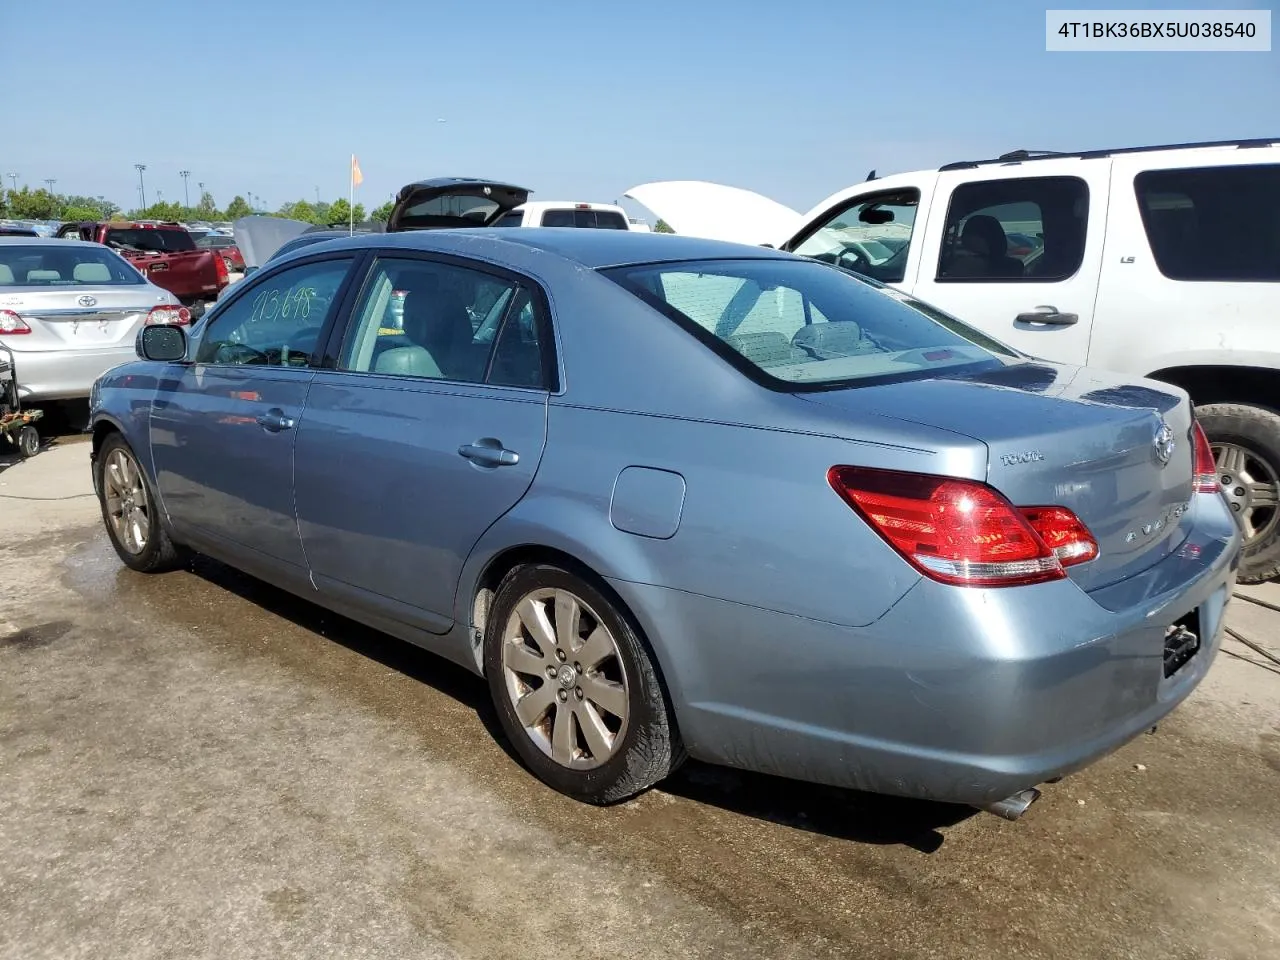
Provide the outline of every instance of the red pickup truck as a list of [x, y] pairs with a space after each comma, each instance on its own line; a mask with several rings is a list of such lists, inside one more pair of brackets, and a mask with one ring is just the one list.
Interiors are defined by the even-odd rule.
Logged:
[[203, 312], [204, 302], [216, 300], [218, 294], [228, 283], [228, 272], [223, 257], [216, 251], [198, 248], [192, 237], [182, 225], [175, 223], [80, 222], [63, 224], [57, 231], [57, 237], [73, 237], [106, 245], [124, 257], [153, 283], [171, 292], [197, 316]]

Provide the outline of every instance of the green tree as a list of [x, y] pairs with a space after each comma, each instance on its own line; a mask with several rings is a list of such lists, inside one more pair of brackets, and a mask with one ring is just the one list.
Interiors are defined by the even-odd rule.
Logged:
[[69, 205], [63, 207], [59, 218], [64, 222], [87, 221], [105, 220], [99, 208], [95, 207]]
[[318, 223], [323, 222], [318, 218], [316, 208], [304, 198], [290, 203], [285, 204], [278, 210], [276, 215], [284, 218], [311, 223]]
[[653, 232], [660, 233], [674, 234], [676, 232], [662, 219], [658, 219], [653, 229]]
[[393, 201], [388, 201], [373, 210], [370, 215], [371, 220], [383, 223], [389, 222], [390, 216], [394, 206]]
[[56, 197], [47, 190], [43, 189], [32, 191], [25, 185], [20, 191], [10, 191], [10, 204], [13, 211], [12, 215], [18, 218], [44, 220], [54, 219], [60, 211], [61, 205]]
[[226, 220], [233, 221], [251, 215], [253, 212], [243, 196], [236, 195], [228, 206], [224, 214]]
[[352, 211], [348, 200], [344, 198], [340, 198], [331, 204], [330, 204], [327, 212], [326, 221], [328, 225], [344, 225], [348, 224]]
[[197, 205], [193, 210], [197, 218], [207, 220], [213, 220], [219, 218], [219, 212], [216, 206], [215, 200], [210, 192], [204, 191], [201, 195]]
[[184, 216], [184, 208], [178, 202], [160, 202], [151, 204], [148, 208], [135, 210], [130, 217], [136, 220], [148, 220], [181, 221]]
[[107, 220], [119, 209], [117, 205], [101, 196], [95, 197], [76, 195], [59, 197], [62, 207], [61, 216], [63, 220], [77, 219], [68, 212], [71, 209], [92, 211], [91, 215], [80, 217], [78, 219], [95, 220]]

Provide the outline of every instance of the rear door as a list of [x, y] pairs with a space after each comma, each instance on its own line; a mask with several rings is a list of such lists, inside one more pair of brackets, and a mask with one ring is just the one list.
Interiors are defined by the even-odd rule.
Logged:
[[485, 530], [520, 500], [531, 484], [545, 444], [548, 396], [554, 381], [546, 299], [533, 281], [469, 261], [385, 252], [372, 264], [346, 330], [332, 342], [326, 364], [312, 383], [296, 447], [296, 501], [303, 546], [317, 587], [373, 613], [439, 634], [453, 623], [453, 601], [463, 562]]
[[154, 471], [165, 507], [178, 531], [189, 531], [252, 569], [265, 566], [297, 574], [305, 570], [293, 506], [294, 442], [305, 412], [307, 390], [315, 371], [315, 357], [333, 320], [356, 262], [356, 255], [345, 253], [311, 258], [260, 274], [211, 314], [193, 338], [194, 362], [180, 366], [158, 388], [150, 420]]
[[940, 172], [923, 239], [923, 257], [913, 294], [1035, 358], [1082, 365], [1087, 360], [1104, 242], [1111, 161], [1107, 159], [1075, 159], [989, 165]]

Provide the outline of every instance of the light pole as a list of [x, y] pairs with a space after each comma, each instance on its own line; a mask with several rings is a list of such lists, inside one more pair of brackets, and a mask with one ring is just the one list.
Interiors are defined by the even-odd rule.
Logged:
[[13, 190], [16, 191], [17, 187], [16, 185], [17, 179], [20, 174], [15, 172], [10, 172], [5, 174], [11, 181]]
[[45, 182], [48, 188], [49, 193], [52, 194], [53, 192], [53, 186], [57, 182], [56, 178], [47, 178], [42, 182]]
[[188, 210], [190, 209], [188, 187], [188, 179], [190, 175], [190, 170], [181, 170], [179, 173], [183, 180], [184, 188], [184, 207]]
[[133, 164], [139, 173], [139, 185], [141, 201], [141, 209], [146, 210], [145, 193], [145, 188], [143, 174], [147, 165], [140, 163]]

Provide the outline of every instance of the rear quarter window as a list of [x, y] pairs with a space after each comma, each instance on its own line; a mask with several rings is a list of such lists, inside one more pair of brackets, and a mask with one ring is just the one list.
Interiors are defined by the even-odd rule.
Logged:
[[628, 220], [616, 211], [584, 209], [552, 209], [544, 211], [540, 225], [546, 227], [563, 227], [629, 230]]

